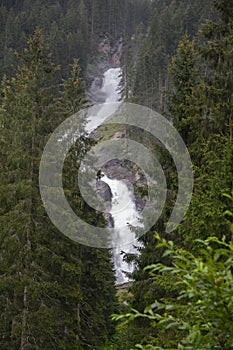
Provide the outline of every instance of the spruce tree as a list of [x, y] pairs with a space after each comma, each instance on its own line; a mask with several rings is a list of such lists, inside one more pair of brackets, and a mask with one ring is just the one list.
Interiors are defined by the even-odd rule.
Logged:
[[[232, 208], [232, 203], [223, 194], [232, 192], [232, 133], [231, 129], [232, 101], [232, 58], [232, 28], [231, 1], [227, 4], [223, 1], [219, 2], [215, 1], [216, 7], [220, 12], [220, 19], [218, 23], [207, 22], [202, 31], [202, 41], [198, 38], [202, 45], [201, 50], [197, 52], [196, 45], [185, 36], [181, 41], [169, 69], [169, 85], [170, 91], [167, 104], [171, 119], [175, 126], [181, 134], [188, 146], [194, 166], [195, 186], [191, 204], [185, 218], [174, 233], [173, 238], [174, 243], [187, 249], [196, 252], [198, 244], [193, 242], [197, 238], [204, 239], [209, 235], [220, 237], [224, 234], [230, 240], [231, 234], [227, 217], [224, 213], [228, 208]], [[175, 300], [179, 291], [174, 285], [174, 280], [166, 275], [155, 274], [153, 280], [144, 269], [147, 264], [163, 263], [166, 267], [170, 265], [170, 260], [166, 257], [162, 257], [163, 250], [154, 248], [156, 241], [153, 237], [153, 230], [144, 239], [145, 244], [138, 262], [138, 269], [134, 275], [135, 281], [130, 289], [133, 294], [130, 305], [141, 312], [148, 305], [156, 300], [160, 301], [164, 298]], [[175, 199], [174, 194], [177, 187], [175, 179], [176, 172], [169, 157], [162, 151], [160, 155], [160, 160], [166, 170], [169, 191], [164, 213], [154, 229], [162, 236], [170, 240], [171, 236], [164, 235], [163, 218], [167, 219]], [[129, 338], [132, 342], [150, 343], [150, 337], [160, 337], [158, 328], [150, 325], [148, 320], [136, 318], [128, 327]], [[143, 91], [140, 85], [146, 89], [148, 83], [139, 78], [136, 94], [146, 95], [147, 91]], [[166, 332], [167, 337], [177, 336], [171, 332]], [[145, 64], [138, 68], [145, 69]], [[153, 69], [151, 64], [149, 69]]]
[[197, 110], [194, 109], [197, 104], [195, 93], [195, 89], [197, 88], [198, 80], [198, 74], [199, 76], [197, 65], [198, 57], [196, 49], [195, 51], [194, 41], [190, 42], [188, 37], [186, 34], [179, 43], [176, 55], [172, 58], [172, 62], [169, 68], [169, 76], [171, 83], [170, 91], [168, 91], [168, 106], [170, 118], [182, 137], [186, 145], [191, 144], [197, 135], [198, 124], [195, 119], [197, 119]]
[[[63, 82], [63, 87], [59, 94], [55, 78], [58, 68], [53, 64], [39, 29], [34, 34], [28, 41], [28, 46], [20, 56], [21, 64], [18, 66], [16, 76], [10, 79], [4, 78], [2, 84], [0, 117], [1, 115], [1, 184], [0, 188], [1, 198], [0, 239], [1, 254], [0, 283], [1, 295], [0, 300], [1, 320], [0, 324], [1, 342], [1, 349], [75, 349], [79, 350], [101, 346], [109, 336], [110, 331], [108, 327], [109, 317], [113, 310], [115, 297], [114, 280], [109, 252], [87, 248], [71, 241], [65, 237], [53, 226], [45, 212], [39, 193], [38, 178], [39, 161], [50, 132], [71, 113], [76, 112], [84, 105], [85, 95], [82, 82], [79, 77], [80, 69], [76, 60], [69, 80]], [[82, 210], [84, 216], [92, 218], [95, 213], [88, 213], [81, 198], [77, 201], [71, 190], [67, 196], [75, 206]], [[64, 173], [64, 181], [68, 183], [67, 187], [74, 190], [74, 168], [70, 167]], [[88, 147], [86, 141], [76, 151], [77, 155], [83, 154]], [[104, 223], [100, 213], [97, 220]]]
[[[116, 310], [115, 281], [110, 250], [93, 248], [78, 244], [77, 247], [77, 255], [80, 259], [81, 267], [80, 275], [78, 281], [82, 297], [77, 306], [79, 333], [79, 341], [82, 345], [84, 349], [102, 348], [103, 345], [113, 333], [114, 329], [111, 319], [111, 314]], [[81, 162], [86, 152], [90, 149], [94, 142], [87, 136], [84, 128], [85, 120], [80, 120], [79, 135], [71, 148], [65, 161], [63, 173], [63, 185], [66, 196], [72, 208], [76, 213], [80, 217], [85, 221], [95, 226], [104, 227], [106, 224], [101, 212], [97, 212], [86, 203], [82, 198], [79, 190], [78, 173]], [[67, 117], [71, 116], [87, 103], [85, 95], [84, 83], [80, 76], [80, 68], [78, 64], [78, 60], [74, 58], [74, 62], [71, 68], [71, 77], [63, 82], [62, 86], [63, 88], [57, 101], [59, 113]]]
[[209, 109], [207, 117], [214, 122], [214, 127], [217, 132], [220, 132], [225, 135], [228, 134], [230, 141], [232, 141], [233, 127], [233, 78], [232, 74], [233, 66], [233, 57], [232, 53], [233, 37], [233, 1], [220, 0], [222, 1], [213, 1], [215, 8], [217, 9], [219, 18], [217, 22], [209, 21], [206, 22], [201, 31], [204, 38], [204, 44], [200, 49], [202, 56], [204, 59], [207, 73], [205, 80], [206, 87], [205, 91], [206, 95], [206, 102]]

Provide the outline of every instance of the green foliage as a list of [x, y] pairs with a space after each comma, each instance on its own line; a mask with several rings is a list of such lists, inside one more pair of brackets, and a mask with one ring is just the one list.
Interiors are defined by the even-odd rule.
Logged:
[[197, 110], [195, 110], [197, 103], [194, 94], [194, 87], [197, 88], [198, 78], [198, 73], [197, 64], [198, 58], [194, 43], [195, 42], [190, 42], [188, 37], [186, 34], [179, 43], [176, 54], [172, 59], [172, 62], [169, 68], [169, 74], [171, 81], [172, 88], [168, 92], [168, 103], [170, 118], [182, 137], [184, 141], [187, 145], [191, 143], [193, 139], [195, 139], [197, 135], [195, 128], [194, 130], [195, 125]]
[[[233, 345], [232, 327], [233, 315], [233, 294], [232, 289], [233, 277], [232, 273], [233, 257], [233, 241], [227, 242], [225, 236], [220, 241], [216, 236], [209, 237], [205, 240], [198, 240], [200, 247], [199, 251], [194, 255], [190, 252], [176, 246], [173, 242], [162, 239], [157, 235], [156, 239], [160, 240], [158, 247], [166, 248], [164, 256], [169, 256], [172, 262], [171, 267], [160, 263], [146, 267], [152, 277], [158, 274], [174, 277], [179, 288], [179, 294], [177, 299], [165, 299], [155, 300], [154, 303], [146, 307], [143, 313], [134, 310], [126, 315], [114, 316], [114, 319], [118, 320], [127, 319], [131, 321], [137, 318], [145, 318], [151, 321], [151, 326], [160, 329], [159, 334], [163, 338], [152, 339], [151, 345], [145, 346], [136, 346], [135, 349], [186, 349], [230, 349]], [[171, 334], [177, 336], [171, 338]]]
[[[22, 54], [17, 56], [20, 60], [16, 75], [9, 79], [5, 77], [2, 82], [0, 118], [1, 132], [1, 152], [0, 197], [0, 240], [1, 256], [0, 279], [0, 325], [1, 349], [77, 349], [77, 350], [98, 348], [109, 338], [113, 331], [110, 315], [115, 309], [115, 296], [114, 277], [109, 251], [83, 247], [67, 239], [53, 226], [45, 212], [40, 196], [38, 183], [40, 158], [49, 135], [59, 123], [85, 105], [86, 99], [78, 61], [74, 60], [70, 78], [64, 80], [60, 87], [56, 84], [59, 68], [51, 61], [51, 57], [40, 30], [36, 29], [34, 35], [29, 38], [27, 47]], [[64, 181], [68, 192], [67, 197], [77, 210], [97, 224], [104, 225], [104, 220], [100, 214], [96, 216], [94, 210], [88, 212], [77, 188], [77, 174], [81, 159], [89, 148], [89, 144], [83, 134], [84, 120], [80, 121], [81, 140], [78, 140], [71, 152], [64, 170]], [[79, 162], [72, 163], [72, 154], [78, 155]]]
[[219, 16], [219, 20], [217, 23], [212, 21], [207, 21], [202, 28], [200, 32], [204, 38], [204, 45], [200, 46], [200, 51], [204, 60], [207, 73], [205, 77], [205, 84], [206, 104], [209, 110], [209, 114], [213, 120], [217, 131], [226, 134], [227, 132], [232, 142], [232, 124], [233, 119], [232, 115], [233, 99], [233, 84], [232, 69], [233, 55], [232, 51], [233, 39], [233, 4], [232, 0], [229, 1], [221, 0], [219, 1], [214, 1], [215, 6], [218, 11]]
[[[233, 86], [232, 73], [233, 5], [232, 0], [213, 1], [214, 7], [210, 8], [210, 2], [169, 0], [164, 1], [130, 0], [105, 0], [15, 1], [2, 1], [0, 9], [0, 73], [3, 77], [1, 85], [0, 106], [1, 151], [0, 160], [0, 244], [1, 252], [0, 283], [0, 349], [105, 349], [109, 350], [144, 349], [227, 349], [233, 348], [232, 329], [232, 229], [228, 226], [232, 215], [232, 198], [223, 194], [232, 192], [232, 143], [233, 137], [232, 96]], [[110, 46], [119, 36], [124, 36], [126, 45], [122, 62], [124, 73], [122, 82], [127, 100], [164, 111], [181, 134], [189, 149], [194, 167], [195, 183], [192, 202], [185, 218], [178, 228], [172, 242], [165, 232], [164, 225], [174, 204], [178, 185], [176, 173], [171, 157], [153, 141], [150, 136], [132, 129], [125, 132], [144, 144], [157, 154], [167, 176], [168, 192], [166, 206], [158, 223], [142, 239], [144, 246], [136, 260], [135, 280], [130, 290], [130, 298], [120, 295], [120, 309], [133, 322], [119, 323], [116, 327], [116, 334], [110, 318], [116, 307], [114, 280], [110, 252], [81, 246], [66, 239], [53, 227], [44, 210], [38, 190], [38, 172], [40, 157], [49, 135], [60, 122], [86, 105], [85, 83], [81, 76], [95, 76], [102, 59], [107, 60], [112, 53], [97, 55], [99, 42], [105, 38]], [[85, 120], [80, 120], [81, 137], [71, 149], [65, 163], [63, 180], [66, 196], [74, 211], [89, 222], [101, 226], [106, 225], [101, 213], [97, 213], [84, 202], [78, 189], [77, 174], [81, 160], [91, 145], [84, 132]], [[55, 62], [53, 63], [47, 47], [37, 26], [41, 27], [51, 48]], [[101, 129], [97, 136], [104, 139], [113, 135], [115, 129], [105, 130]], [[23, 50], [28, 34], [36, 32], [29, 40], [27, 48]], [[197, 30], [205, 18], [209, 18], [197, 36]], [[141, 187], [136, 190], [144, 195], [147, 190]], [[162, 238], [158, 246], [159, 236], [153, 237], [156, 230]], [[15, 56], [16, 49], [21, 53]]]
[[167, 104], [164, 89], [168, 88], [170, 83], [168, 75], [167, 69], [171, 62], [171, 58], [175, 53], [178, 43], [183, 35], [187, 34], [193, 37], [203, 20], [213, 17], [213, 11], [210, 5], [210, 1], [204, 1], [196, 0], [192, 2], [188, 1], [170, 0], [168, 1], [152, 1], [151, 8], [151, 14], [148, 28], [144, 28], [139, 22], [136, 33], [127, 44], [126, 55], [125, 53], [126, 71], [125, 71], [127, 82], [126, 96], [133, 102], [148, 106], [158, 111], [167, 111]]
[[223, 195], [232, 190], [232, 156], [233, 146], [228, 137], [224, 137], [219, 135], [210, 135], [208, 139], [194, 144], [192, 151], [194, 155], [194, 164], [195, 184], [191, 204], [186, 215], [186, 219], [179, 227], [177, 233], [180, 237], [179, 242], [194, 251], [196, 246], [192, 243], [194, 238], [205, 239], [209, 233], [220, 238], [224, 234], [229, 238], [231, 235], [227, 219], [224, 213], [227, 208], [232, 209], [232, 202]]
[[137, 24], [141, 21], [145, 23], [148, 21], [150, 1], [146, 0], [63, 0], [58, 1], [24, 0], [22, 1], [2, 1], [0, 7], [1, 38], [0, 43], [0, 77], [5, 73], [12, 74], [17, 63], [14, 54], [14, 50], [21, 51], [26, 44], [27, 36], [33, 33], [37, 26], [41, 28], [51, 49], [56, 64], [61, 64], [62, 71], [58, 79], [69, 76], [69, 70], [68, 66], [72, 63], [74, 57], [79, 57], [79, 62], [82, 69], [82, 76], [85, 76], [85, 72], [88, 64], [94, 60], [98, 52], [98, 46], [101, 38], [107, 35], [111, 43], [121, 36], [130, 37], [134, 31]]
[[[204, 241], [210, 235], [219, 239], [225, 234], [227, 243], [232, 239], [226, 209], [232, 210], [232, 203], [224, 194], [232, 191], [232, 67], [232, 1], [214, 1], [215, 6], [211, 10], [205, 2], [207, 13], [198, 1], [190, 3], [184, 2], [169, 1], [165, 3], [154, 1], [149, 31], [145, 32], [138, 51], [132, 44], [131, 48], [137, 53], [133, 68], [137, 75], [130, 80], [127, 92], [132, 89], [129, 99], [164, 111], [180, 133], [186, 143], [192, 159], [194, 172], [194, 190], [191, 203], [184, 219], [176, 230], [172, 239], [178, 247], [196, 256], [201, 243], [196, 241], [197, 238]], [[155, 299], [160, 304], [165, 298], [167, 305], [179, 295], [180, 291], [176, 282], [176, 277], [168, 272], [158, 273], [152, 279], [145, 267], [149, 265], [160, 264], [171, 268], [171, 255], [163, 256], [165, 247], [156, 245], [157, 241], [154, 237], [154, 232], [158, 232], [161, 237], [169, 241], [171, 237], [165, 233], [164, 224], [169, 216], [174, 205], [177, 189], [177, 172], [171, 159], [165, 150], [155, 148], [166, 175], [168, 189], [166, 206], [156, 225], [142, 239], [144, 246], [136, 262], [137, 268], [133, 275], [135, 280], [131, 288], [133, 295], [130, 306], [142, 314], [146, 306], [152, 304]], [[160, 327], [154, 318], [151, 323], [150, 317], [134, 317], [133, 321], [128, 325], [129, 335], [128, 349], [138, 342], [151, 348], [161, 347], [174, 348], [184, 338], [188, 330], [167, 329]], [[198, 10], [203, 12], [196, 21], [184, 21], [193, 10], [197, 16]], [[194, 39], [193, 36], [204, 18], [209, 16], [209, 19]], [[185, 34], [179, 43], [176, 52], [174, 43], [179, 40], [181, 34]], [[179, 30], [183, 25], [187, 26], [185, 31]], [[166, 98], [161, 92], [166, 91]], [[195, 349], [202, 349], [197, 344]], [[179, 18], [179, 24], [175, 21]], [[169, 64], [168, 73], [166, 68]]]

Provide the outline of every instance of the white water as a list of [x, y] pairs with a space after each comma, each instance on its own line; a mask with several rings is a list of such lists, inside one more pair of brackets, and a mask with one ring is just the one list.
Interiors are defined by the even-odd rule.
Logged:
[[114, 248], [112, 254], [113, 256], [114, 266], [116, 273], [116, 277], [117, 285], [128, 281], [129, 279], [124, 273], [124, 271], [130, 273], [133, 271], [133, 264], [130, 264], [124, 261], [121, 252], [132, 254], [139, 254], [135, 246], [138, 245], [135, 237], [135, 233], [130, 228], [130, 226], [138, 227], [142, 226], [140, 219], [139, 214], [136, 209], [133, 196], [124, 182], [114, 179], [110, 179], [105, 175], [101, 180], [108, 184], [111, 189], [112, 195], [112, 207], [110, 213], [114, 221], [114, 228], [116, 229], [116, 233], [114, 237], [112, 237], [113, 242], [117, 245], [117, 248]]
[[[106, 175], [100, 179], [110, 186], [113, 197], [112, 198], [112, 207], [110, 212], [114, 221], [114, 227], [116, 232], [116, 236], [112, 238], [113, 242], [118, 246], [112, 250], [113, 261], [116, 274], [116, 280], [117, 284], [126, 282], [130, 279], [124, 274], [124, 271], [130, 273], [133, 271], [133, 265], [125, 262], [121, 253], [121, 252], [133, 254], [138, 254], [138, 252], [134, 245], [139, 245], [135, 237], [135, 233], [130, 229], [130, 225], [136, 227], [142, 225], [139, 219], [139, 214], [136, 209], [134, 201], [134, 197], [124, 182], [116, 179], [109, 179]], [[102, 86], [100, 92], [104, 97], [106, 103], [118, 102], [120, 99], [120, 94], [119, 89], [121, 70], [120, 68], [111, 68], [105, 72]], [[106, 104], [93, 115], [89, 115], [87, 121], [85, 128], [88, 133], [92, 132], [94, 130], [102, 123], [113, 113], [112, 106]]]
[[119, 87], [121, 76], [121, 68], [111, 68], [104, 73], [103, 84], [100, 90], [100, 93], [104, 95], [104, 102], [106, 103], [103, 108], [102, 108], [93, 116], [88, 116], [87, 123], [85, 127], [86, 131], [89, 133], [96, 129], [99, 125], [105, 121], [114, 111], [112, 107], [112, 105], [108, 105], [108, 103], [111, 103], [118, 102], [120, 98]]

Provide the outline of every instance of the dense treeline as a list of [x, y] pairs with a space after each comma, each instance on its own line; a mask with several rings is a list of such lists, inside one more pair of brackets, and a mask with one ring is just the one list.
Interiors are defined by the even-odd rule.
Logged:
[[12, 72], [12, 66], [16, 64], [14, 52], [25, 47], [28, 35], [32, 34], [36, 27], [40, 27], [46, 40], [50, 47], [56, 64], [60, 64], [62, 68], [62, 75], [68, 77], [68, 65], [72, 63], [73, 57], [79, 57], [80, 65], [84, 77], [88, 63], [92, 62], [96, 55], [96, 51], [101, 37], [107, 35], [111, 41], [116, 40], [119, 36], [130, 37], [134, 31], [136, 24], [142, 21], [146, 25], [149, 14], [149, 6], [147, 0], [78, 0], [56, 0], [44, 1], [39, 0], [7, 1], [1, 0], [0, 5], [0, 21], [1, 25], [0, 52], [0, 75], [5, 72]]
[[[152, 26], [135, 63], [136, 76], [133, 90], [129, 79], [129, 99], [162, 110], [181, 134], [189, 150], [193, 164], [195, 181], [192, 201], [185, 218], [172, 235], [165, 233], [165, 226], [175, 202], [177, 189], [176, 172], [172, 161], [164, 149], [160, 150], [160, 161], [165, 170], [168, 186], [167, 204], [162, 216], [150, 233], [143, 237], [144, 247], [137, 262], [138, 266], [133, 276], [135, 280], [130, 290], [131, 294], [129, 305], [139, 311], [128, 316], [131, 321], [125, 326], [119, 324], [119, 329], [125, 331], [124, 346], [119, 342], [115, 349], [130, 349], [138, 343], [140, 349], [232, 349], [232, 326], [228, 327], [224, 322], [232, 318], [232, 295], [227, 280], [232, 281], [232, 251], [232, 227], [228, 224], [232, 216], [232, 199], [230, 195], [233, 189], [232, 101], [233, 95], [232, 65], [233, 29], [233, 1], [212, 1], [212, 19], [194, 22], [189, 21], [186, 28], [178, 29], [185, 24], [187, 5], [182, 18], [174, 27], [177, 31], [173, 32], [167, 23], [163, 29], [166, 33], [158, 32], [164, 40], [160, 47], [164, 54], [158, 53], [158, 37], [150, 36]], [[182, 6], [190, 3], [186, 1], [178, 2], [172, 1], [164, 10], [167, 14], [171, 5], [173, 9], [172, 20], [176, 19], [176, 5]], [[196, 16], [198, 8], [207, 17], [201, 3], [196, 1], [192, 9]], [[164, 241], [157, 247], [158, 237], [154, 238], [157, 231], [162, 239], [173, 240], [173, 244]], [[174, 49], [174, 44], [182, 32], [183, 33], [173, 57], [169, 58]], [[203, 242], [196, 242], [196, 239], [206, 240], [208, 236], [216, 237]], [[167, 48], [166, 44], [169, 35], [174, 35]], [[157, 84], [160, 76], [166, 77], [164, 81]], [[230, 264], [225, 271], [223, 261]], [[157, 99], [163, 92], [163, 101]], [[224, 235], [225, 243], [219, 241]], [[156, 16], [150, 21], [156, 23]], [[157, 60], [166, 58], [159, 64]], [[152, 265], [150, 269], [145, 269], [148, 265]], [[164, 255], [164, 248], [168, 249]]]
[[204, 2], [199, 0], [193, 1], [185, 1], [173, 0], [165, 1], [153, 1], [151, 7], [151, 14], [148, 27], [145, 27], [142, 22], [138, 24], [135, 35], [132, 36], [131, 40], [127, 42], [127, 48], [125, 52], [127, 83], [127, 97], [133, 102], [142, 104], [160, 111], [166, 110], [166, 101], [164, 92], [164, 88], [168, 88], [169, 80], [167, 68], [171, 61], [171, 58], [174, 54], [179, 41], [184, 34], [188, 34], [191, 36], [195, 36], [200, 25], [206, 18], [211, 19], [215, 16], [215, 12], [211, 6], [209, 0]]
[[[137, 22], [143, 21], [145, 25], [149, 15], [147, 1], [116, 0], [106, 1], [99, 0], [23, 1], [4, 1], [0, 3], [1, 32], [0, 45], [1, 106], [0, 113], [1, 139], [1, 178], [0, 193], [1, 197], [0, 242], [1, 251], [0, 284], [0, 349], [101, 349], [112, 334], [114, 329], [110, 316], [116, 309], [115, 280], [110, 251], [85, 247], [70, 241], [57, 231], [47, 216], [39, 194], [38, 177], [40, 158], [49, 135], [62, 121], [85, 106], [87, 101], [84, 87], [87, 82], [89, 65], [96, 61], [100, 41], [107, 37], [111, 45], [120, 37], [131, 37]], [[98, 226], [106, 225], [106, 221], [83, 201], [78, 190], [77, 173], [82, 157], [90, 146], [80, 125], [81, 141], [76, 143], [66, 159], [63, 176], [65, 192], [74, 210], [87, 221]]]
[[[68, 0], [34, 1], [1, 0], [0, 5], [0, 74], [2, 78], [0, 101], [1, 154], [0, 175], [0, 349], [24, 350], [29, 349], [107, 349], [125, 350], [134, 348], [147, 349], [232, 349], [232, 245], [229, 221], [232, 217], [232, 199], [229, 195], [233, 189], [233, 105], [233, 56], [233, 0], [194, 1], [186, 0]], [[155, 151], [166, 174], [168, 189], [166, 205], [159, 221], [142, 239], [144, 246], [136, 260], [136, 270], [133, 275], [134, 282], [129, 292], [121, 293], [119, 306], [116, 299], [115, 282], [110, 251], [86, 247], [71, 241], [56, 230], [47, 216], [40, 197], [38, 183], [38, 169], [44, 146], [51, 132], [64, 120], [87, 105], [85, 87], [90, 69], [101, 57], [96, 58], [100, 40], [107, 37], [111, 44], [122, 35], [126, 44], [122, 61], [124, 93], [126, 100], [149, 106], [165, 114], [179, 131], [189, 150], [193, 162], [195, 182], [192, 201], [185, 218], [172, 236], [165, 233], [165, 226], [175, 202], [177, 190], [177, 173], [171, 157], [147, 135], [137, 130], [129, 130], [128, 136], [138, 139]], [[63, 175], [65, 194], [74, 211], [87, 221], [98, 226], [106, 225], [104, 218], [85, 203], [79, 193], [76, 173], [83, 156], [92, 145], [86, 137], [83, 123], [80, 127], [81, 138], [71, 149], [65, 163]], [[137, 310], [127, 316], [132, 322], [114, 324], [110, 315], [118, 311], [120, 306], [123, 313], [133, 308]], [[179, 279], [183, 284], [176, 284]]]
[[[54, 64], [42, 38], [40, 30], [36, 29], [34, 35], [28, 39], [28, 47], [17, 57], [20, 61], [16, 71], [16, 75], [9, 79], [5, 77], [2, 82], [0, 119], [1, 131], [1, 184], [0, 188], [1, 200], [0, 239], [1, 253], [0, 312], [1, 316], [0, 329], [0, 349], [96, 349], [106, 341], [112, 332], [110, 316], [116, 305], [113, 268], [109, 251], [85, 247], [70, 241], [57, 231], [47, 216], [40, 197], [38, 181], [40, 158], [49, 135], [59, 123], [85, 105], [85, 98], [78, 61], [74, 60], [71, 70], [71, 77], [58, 86], [56, 76], [60, 68]], [[82, 156], [89, 146], [81, 127], [82, 142], [77, 141], [75, 147], [76, 160], [71, 149], [64, 171], [64, 185], [67, 197], [75, 209], [89, 221], [94, 220], [97, 225], [104, 225], [103, 218], [85, 205], [77, 189], [77, 171]]]

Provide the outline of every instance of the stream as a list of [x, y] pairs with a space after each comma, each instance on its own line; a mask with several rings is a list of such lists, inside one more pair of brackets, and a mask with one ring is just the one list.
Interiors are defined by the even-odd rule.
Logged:
[[[129, 281], [127, 274], [132, 272], [134, 268], [133, 263], [128, 263], [124, 260], [122, 252], [130, 254], [138, 254], [138, 251], [135, 245], [139, 247], [140, 243], [136, 240], [135, 233], [130, 228], [130, 226], [138, 227], [142, 226], [140, 214], [136, 209], [134, 195], [123, 180], [111, 179], [105, 175], [100, 179], [103, 181], [110, 187], [112, 195], [111, 208], [110, 213], [112, 217], [116, 234], [112, 239], [117, 247], [112, 249], [112, 255], [116, 277], [116, 284], [121, 284]], [[106, 120], [114, 111], [110, 107], [107, 103], [119, 102], [120, 98], [119, 88], [121, 76], [121, 68], [109, 68], [104, 74], [102, 86], [98, 88], [100, 91], [93, 91], [101, 96], [106, 104], [94, 115], [89, 115], [87, 121], [85, 128], [88, 133], [90, 133]]]

